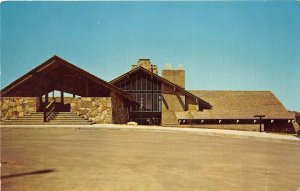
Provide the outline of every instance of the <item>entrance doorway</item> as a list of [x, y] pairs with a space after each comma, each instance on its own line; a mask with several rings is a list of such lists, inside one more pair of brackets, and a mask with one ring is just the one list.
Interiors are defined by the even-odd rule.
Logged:
[[66, 93], [62, 91], [57, 91], [55, 90], [45, 95], [40, 98], [40, 106], [38, 110], [41, 112], [43, 112], [46, 106], [52, 102], [54, 99], [55, 111], [56, 112], [70, 112], [70, 109], [71, 99], [78, 96], [72, 94]]

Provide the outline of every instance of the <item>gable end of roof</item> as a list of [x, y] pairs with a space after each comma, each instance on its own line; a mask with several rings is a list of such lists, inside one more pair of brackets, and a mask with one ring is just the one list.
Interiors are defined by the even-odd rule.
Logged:
[[147, 74], [152, 76], [161, 82], [173, 87], [175, 87], [176, 91], [178, 91], [182, 93], [187, 96], [191, 97], [199, 101], [199, 103], [203, 105], [204, 106], [208, 109], [212, 108], [212, 105], [192, 93], [177, 85], [162, 77], [147, 70], [140, 66], [137, 67], [122, 75], [110, 81], [109, 83], [114, 85], [119, 82], [131, 75], [135, 74], [136, 72], [141, 71]]

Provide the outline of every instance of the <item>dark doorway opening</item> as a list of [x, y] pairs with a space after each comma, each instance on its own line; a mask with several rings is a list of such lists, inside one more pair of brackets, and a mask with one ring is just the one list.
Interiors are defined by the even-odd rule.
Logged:
[[44, 111], [46, 106], [54, 100], [55, 110], [55, 112], [70, 112], [71, 106], [71, 102], [72, 98], [76, 97], [76, 95], [70, 94], [60, 91], [53, 91], [49, 93], [48, 94], [48, 99], [47, 97], [46, 99], [47, 95], [42, 96], [40, 99], [40, 106], [38, 109], [39, 112], [43, 112]]

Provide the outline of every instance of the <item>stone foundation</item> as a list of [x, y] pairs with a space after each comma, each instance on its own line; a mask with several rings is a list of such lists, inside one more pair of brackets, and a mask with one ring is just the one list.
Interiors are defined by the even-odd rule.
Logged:
[[20, 116], [24, 116], [25, 114], [29, 114], [38, 110], [40, 106], [39, 107], [39, 102], [38, 98], [34, 97], [1, 97], [1, 106], [0, 104], [1, 110], [1, 121], [3, 120], [7, 120], [19, 117]]
[[79, 98], [72, 98], [71, 101], [70, 106], [71, 104], [70, 111], [74, 112], [81, 116], [84, 116], [85, 118], [90, 120], [98, 124], [111, 124], [112, 122], [112, 102], [110, 97], [83, 97]]

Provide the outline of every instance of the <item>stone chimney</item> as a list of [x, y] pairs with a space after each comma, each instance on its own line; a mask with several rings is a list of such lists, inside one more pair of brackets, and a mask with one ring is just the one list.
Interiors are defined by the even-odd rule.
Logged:
[[179, 64], [178, 69], [171, 69], [171, 65], [170, 64], [166, 64], [165, 67], [166, 68], [162, 70], [162, 77], [175, 84], [182, 87], [183, 88], [185, 88], [185, 72], [182, 65], [180, 65]]
[[140, 66], [156, 74], [158, 74], [157, 66], [156, 65], [152, 65], [150, 59], [139, 59], [137, 63], [138, 64], [133, 64], [131, 68], [131, 70], [136, 68], [136, 67]]

